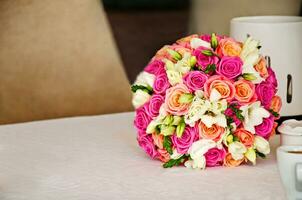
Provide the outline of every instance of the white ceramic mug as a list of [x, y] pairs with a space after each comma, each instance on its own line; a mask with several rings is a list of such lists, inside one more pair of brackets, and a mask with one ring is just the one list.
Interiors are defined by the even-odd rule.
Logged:
[[293, 119], [292, 119], [284, 121], [278, 128], [278, 132], [279, 131], [281, 135], [280, 137], [281, 141], [280, 140], [281, 145], [289, 145], [298, 146], [302, 146], [302, 121], [300, 121]]
[[302, 200], [302, 146], [280, 146], [277, 150], [277, 156], [278, 166], [282, 182], [286, 190], [287, 196], [289, 200]]

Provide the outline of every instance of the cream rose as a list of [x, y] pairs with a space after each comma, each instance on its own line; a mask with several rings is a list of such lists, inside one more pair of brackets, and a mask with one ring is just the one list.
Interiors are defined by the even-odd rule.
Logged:
[[135, 108], [137, 108], [145, 104], [151, 97], [148, 93], [142, 90], [138, 90], [133, 94], [132, 103]]
[[267, 140], [260, 136], [255, 136], [255, 140], [254, 145], [257, 151], [266, 155], [270, 153], [270, 149], [269, 142]]
[[155, 79], [155, 75], [151, 74], [147, 72], [144, 71], [142, 72], [137, 76], [136, 80], [133, 85], [141, 85], [146, 87], [150, 86], [148, 87], [153, 87], [153, 86]]
[[236, 160], [240, 160], [245, 157], [244, 156], [244, 155], [247, 151], [247, 147], [246, 149], [245, 145], [240, 142], [234, 141], [236, 142], [234, 142], [230, 144], [229, 143], [228, 150], [230, 154], [231, 152], [232, 157]]
[[188, 168], [199, 169], [205, 169], [206, 165], [206, 161], [205, 156], [202, 156], [197, 159], [191, 160], [186, 161], [184, 165]]

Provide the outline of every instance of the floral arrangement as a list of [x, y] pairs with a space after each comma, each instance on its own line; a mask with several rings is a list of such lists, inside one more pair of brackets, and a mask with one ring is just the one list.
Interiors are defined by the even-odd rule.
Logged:
[[145, 68], [138, 76], [131, 88], [133, 93], [132, 103], [136, 109], [134, 124], [138, 132], [137, 139], [140, 146], [151, 158], [161, 160], [165, 168], [179, 165], [183, 165], [189, 168], [203, 169], [207, 167], [221, 166], [238, 166], [244, 163], [256, 164], [256, 157], [264, 157], [270, 153], [269, 139], [274, 135], [277, 124], [274, 120], [278, 118], [282, 100], [276, 95], [277, 89], [277, 82], [275, 74], [271, 67], [267, 66], [264, 57], [258, 52], [261, 47], [259, 42], [250, 37], [243, 43], [229, 37], [212, 34], [210, 35], [192, 35], [181, 39], [171, 45], [167, 45], [160, 49]]

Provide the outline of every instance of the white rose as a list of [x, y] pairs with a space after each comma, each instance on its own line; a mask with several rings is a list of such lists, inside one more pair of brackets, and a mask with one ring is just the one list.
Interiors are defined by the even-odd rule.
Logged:
[[228, 151], [231, 153], [232, 157], [236, 160], [242, 160], [240, 159], [244, 158], [244, 154], [246, 153], [247, 149], [241, 142], [234, 141], [236, 142], [230, 143], [228, 147]]
[[148, 93], [142, 90], [138, 90], [133, 94], [132, 103], [135, 108], [137, 108], [145, 104], [151, 97]]
[[190, 46], [195, 49], [201, 46], [203, 47], [210, 48], [211, 48], [211, 44], [210, 43], [203, 40], [199, 38], [192, 38], [190, 42]]
[[205, 156], [201, 156], [201, 157], [197, 159], [191, 160], [186, 161], [184, 164], [187, 168], [200, 169], [205, 169], [206, 165], [206, 161]]
[[166, 71], [169, 83], [174, 86], [175, 85], [179, 83], [182, 83], [182, 76], [181, 72], [180, 72], [173, 70], [168, 70]]
[[144, 71], [140, 73], [137, 77], [135, 83], [134, 81], [134, 85], [141, 85], [146, 87], [151, 86], [149, 87], [153, 87], [153, 86], [155, 79], [155, 75], [151, 74], [147, 72]]
[[255, 140], [254, 145], [257, 151], [266, 155], [270, 153], [270, 149], [269, 142], [267, 140], [260, 136], [255, 136]]

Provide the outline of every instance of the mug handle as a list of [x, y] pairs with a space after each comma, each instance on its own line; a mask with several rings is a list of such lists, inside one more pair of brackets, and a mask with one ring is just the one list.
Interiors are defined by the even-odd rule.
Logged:
[[302, 192], [302, 163], [296, 163], [295, 169], [296, 181], [296, 185], [295, 183], [296, 187], [296, 190], [300, 192]]

